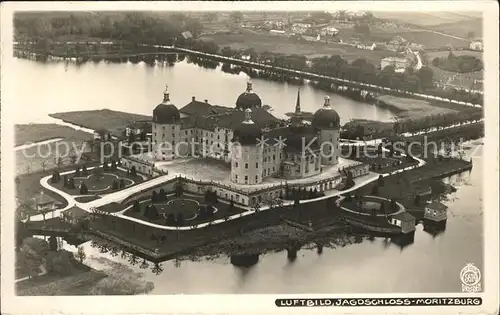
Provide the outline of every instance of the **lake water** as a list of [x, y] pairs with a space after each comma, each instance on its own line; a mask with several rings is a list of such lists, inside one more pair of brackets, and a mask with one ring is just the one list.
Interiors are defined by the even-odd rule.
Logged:
[[[434, 237], [423, 230], [421, 224], [417, 228], [414, 243], [402, 249], [396, 245], [377, 238], [333, 249], [325, 248], [320, 256], [314, 250], [300, 250], [294, 263], [288, 261], [286, 252], [273, 253], [260, 256], [260, 262], [248, 269], [235, 267], [229, 263], [229, 258], [195, 262], [183, 261], [179, 264], [169, 261], [162, 263], [163, 272], [157, 276], [151, 272], [151, 268], [144, 270], [135, 265], [131, 269], [144, 273], [143, 279], [154, 283], [155, 287], [151, 294], [186, 293], [377, 293], [406, 292], [457, 292], [461, 291], [460, 270], [469, 262], [483, 269], [482, 162], [479, 149], [472, 171], [448, 179], [457, 189], [445, 203], [450, 208], [446, 231]], [[143, 64], [86, 64], [79, 66], [61, 63], [37, 63], [25, 60], [15, 59], [14, 63], [19, 75], [15, 83], [17, 104], [30, 107], [15, 119], [15, 123], [45, 122], [50, 121], [45, 115], [55, 112], [106, 108], [150, 115], [155, 105], [161, 102], [164, 85], [169, 84], [172, 101], [180, 107], [189, 102], [192, 96], [217, 104], [233, 106], [237, 97], [245, 88], [246, 75], [231, 75], [181, 62], [172, 67], [149, 67]], [[265, 104], [271, 105], [279, 116], [294, 109], [297, 90], [296, 86], [253, 79], [254, 86]], [[331, 95], [332, 103], [344, 122], [352, 118], [390, 120], [393, 116], [390, 111], [335, 95]], [[325, 93], [306, 86], [301, 91], [302, 110], [313, 111], [321, 107]], [[88, 256], [101, 256], [117, 262], [128, 263], [120, 258], [100, 253], [87, 242], [84, 246]], [[102, 269], [101, 264], [89, 259], [89, 265]]]
[[[156, 276], [151, 270], [153, 264], [149, 263], [149, 269], [140, 269], [141, 259], [137, 265], [133, 265], [119, 256], [113, 257], [109, 253], [103, 254], [88, 243], [82, 245], [88, 256], [99, 256], [127, 265], [135, 272], [143, 273], [142, 280], [153, 282], [155, 287], [151, 294], [189, 293], [193, 294], [214, 293], [245, 293], [249, 294], [268, 293], [410, 293], [461, 292], [460, 270], [468, 263], [473, 263], [482, 271], [483, 263], [482, 161], [480, 155], [483, 148], [479, 148], [474, 159], [474, 167], [472, 171], [453, 176], [444, 180], [456, 187], [457, 191], [449, 196], [445, 203], [449, 208], [446, 230], [441, 234], [434, 236], [424, 231], [422, 225], [417, 226], [414, 243], [403, 248], [382, 238], [376, 238], [372, 241], [366, 239], [360, 243], [334, 248], [325, 248], [320, 256], [315, 249], [301, 249], [294, 263], [288, 260], [286, 251], [261, 255], [258, 263], [250, 268], [242, 268], [231, 265], [228, 258], [220, 258], [213, 260], [189, 261], [167, 261], [160, 264], [164, 272]], [[91, 266], [100, 269], [105, 268], [106, 264], [90, 259], [86, 262]], [[68, 246], [69, 250], [75, 251], [76, 247]], [[488, 278], [483, 272], [482, 279]]]
[[[205, 69], [183, 61], [172, 67], [164, 66], [151, 67], [143, 63], [135, 64], [86, 63], [78, 66], [73, 63], [56, 62], [42, 63], [17, 58], [13, 61], [13, 70], [17, 74], [14, 83], [15, 104], [29, 106], [29, 111], [24, 111], [15, 118], [15, 123], [53, 122], [46, 114], [59, 112], [100, 109], [106, 108], [114, 110], [150, 115], [155, 106], [162, 102], [165, 85], [168, 84], [172, 102], [179, 108], [189, 103], [194, 95], [200, 101], [208, 100], [212, 104], [234, 107], [237, 98], [246, 88], [247, 74], [240, 75], [228, 74], [218, 70]], [[298, 86], [256, 79], [252, 79], [255, 92], [259, 94], [263, 103], [272, 106], [275, 115], [283, 117], [285, 113], [293, 111], [295, 107]], [[339, 114], [343, 123], [355, 118], [388, 121], [395, 117], [389, 110], [349, 99], [339, 95], [331, 94], [331, 103]], [[315, 111], [323, 106], [325, 93], [307, 85], [301, 88], [301, 103], [303, 111]]]

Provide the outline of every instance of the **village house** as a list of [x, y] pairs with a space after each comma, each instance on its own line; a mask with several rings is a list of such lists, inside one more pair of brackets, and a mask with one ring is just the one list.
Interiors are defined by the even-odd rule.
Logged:
[[148, 135], [151, 135], [152, 129], [152, 123], [149, 121], [135, 121], [127, 126], [125, 129], [125, 135], [128, 137], [131, 133], [134, 135], [139, 135], [144, 132]]
[[411, 43], [406, 47], [412, 50], [417, 50], [415, 51], [424, 50], [425, 47], [423, 45], [415, 43]]
[[323, 36], [334, 36], [338, 34], [339, 32], [339, 30], [333, 27], [329, 26], [325, 27], [320, 30], [320, 35]]
[[285, 27], [285, 23], [283, 21], [279, 20], [276, 21], [272, 20], [268, 20], [264, 23], [263, 27], [267, 29], [281, 30]]
[[447, 206], [439, 202], [433, 202], [425, 205], [424, 219], [430, 220], [436, 222], [441, 222], [447, 219]]
[[415, 231], [416, 220], [414, 216], [409, 213], [405, 211], [399, 213], [397, 213], [391, 216], [390, 221], [390, 223], [397, 226], [401, 228], [401, 233], [406, 234]]
[[476, 51], [483, 51], [483, 43], [479, 41], [474, 41], [476, 42], [471, 42], [469, 46], [470, 49]]
[[392, 66], [395, 68], [396, 72], [404, 72], [406, 68], [410, 66], [410, 62], [407, 58], [395, 57], [387, 57], [381, 60], [381, 69], [383, 69], [388, 66]]
[[77, 224], [88, 218], [89, 214], [88, 212], [76, 206], [74, 206], [69, 209], [63, 212], [61, 217], [64, 222], [72, 224]]
[[374, 43], [373, 42], [366, 44], [360, 43], [355, 46], [359, 49], [372, 50], [373, 50], [378, 46]]
[[282, 30], [279, 30], [273, 29], [269, 31], [270, 36], [271, 35], [284, 36], [286, 35], [286, 32]]
[[292, 32], [296, 34], [303, 34], [307, 32], [312, 26], [310, 23], [294, 23], [291, 28]]

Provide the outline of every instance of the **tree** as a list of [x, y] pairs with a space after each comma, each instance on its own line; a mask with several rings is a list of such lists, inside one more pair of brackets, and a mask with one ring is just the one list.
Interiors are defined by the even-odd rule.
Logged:
[[140, 204], [138, 200], [134, 200], [132, 208], [132, 211], [138, 213], [136, 212], [140, 212]]
[[383, 187], [384, 185], [384, 179], [382, 175], [379, 175], [377, 182], [378, 186]]
[[131, 130], [130, 133], [128, 135], [128, 144], [130, 145], [135, 142], [135, 136]]
[[110, 136], [109, 131], [105, 128], [98, 128], [96, 131], [96, 133], [98, 136], [100, 140], [105, 141], [109, 140]]
[[180, 180], [179, 183], [178, 181], [175, 187], [175, 193], [177, 197], [181, 197], [183, 195], [184, 189], [183, 184]]
[[238, 11], [232, 11], [230, 15], [231, 20], [235, 23], [241, 23], [243, 19], [243, 15], [242, 12]]
[[16, 253], [17, 263], [21, 269], [26, 270], [27, 274], [28, 274], [28, 278], [30, 278], [38, 273], [39, 268], [43, 261], [42, 259], [36, 256], [31, 255], [25, 252], [21, 251], [22, 252]]
[[45, 170], [47, 162], [46, 160], [42, 160], [41, 162], [40, 160], [41, 169], [42, 167], [42, 172], [45, 172]]
[[430, 68], [425, 66], [418, 70], [416, 74], [420, 81], [420, 86], [421, 84], [422, 89], [426, 89], [431, 88], [434, 86], [433, 75], [433, 70]]
[[167, 195], [164, 189], [162, 187], [159, 192], [159, 197], [160, 201], [164, 201], [163, 202], [167, 200]]
[[368, 25], [366, 24], [356, 24], [354, 27], [354, 31], [358, 33], [365, 34], [370, 34], [370, 29]]
[[157, 263], [155, 263], [152, 269], [152, 271], [155, 275], [159, 275], [163, 272], [163, 268], [162, 268], [161, 264]]
[[53, 161], [54, 165], [59, 168], [63, 163], [62, 159], [57, 153], [55, 156], [54, 154]]
[[420, 205], [420, 196], [418, 193], [415, 197], [415, 205], [418, 206]]
[[83, 194], [88, 194], [88, 189], [85, 183], [83, 182], [82, 182], [79, 189], [80, 189], [80, 194], [85, 195]]
[[58, 247], [57, 240], [55, 236], [51, 236], [49, 239], [49, 247], [50, 251], [57, 251]]
[[178, 226], [182, 226], [184, 223], [184, 217], [182, 213], [180, 211], [177, 215], [176, 220], [176, 225]]
[[71, 164], [76, 164], [78, 161], [78, 156], [73, 152], [70, 154], [70, 158], [69, 156]]
[[210, 23], [211, 23], [217, 20], [218, 19], [218, 15], [217, 12], [207, 12], [205, 15], [206, 20]]
[[[55, 171], [54, 171], [52, 175], [51, 180], [52, 183], [56, 183], [60, 181], [60, 176], [59, 172]], [[19, 178], [17, 176], [16, 180], [16, 184], [18, 184], [18, 182]]]
[[47, 242], [42, 239], [38, 238], [29, 237], [24, 239], [22, 245], [22, 251], [30, 255], [38, 258], [41, 259], [45, 258], [45, 257], [50, 250], [49, 245]]
[[252, 208], [255, 213], [259, 212], [260, 210], [260, 205], [259, 203], [255, 203]]
[[79, 263], [83, 263], [83, 262], [86, 258], [86, 254], [83, 247], [81, 246], [79, 246], [76, 253], [75, 254], [75, 258], [81, 262]]

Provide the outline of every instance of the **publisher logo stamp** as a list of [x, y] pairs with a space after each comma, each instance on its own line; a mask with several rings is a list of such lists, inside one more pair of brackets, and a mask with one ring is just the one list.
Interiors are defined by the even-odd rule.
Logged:
[[467, 292], [472, 293], [481, 291], [481, 273], [479, 269], [472, 263], [468, 263], [460, 272], [460, 277], [462, 284], [462, 292]]

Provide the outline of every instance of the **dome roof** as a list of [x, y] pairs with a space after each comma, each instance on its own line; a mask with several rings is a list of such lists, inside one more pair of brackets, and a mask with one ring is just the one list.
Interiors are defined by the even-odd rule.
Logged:
[[340, 129], [340, 117], [338, 113], [330, 106], [330, 99], [327, 95], [325, 98], [325, 103], [323, 107], [315, 112], [312, 119], [312, 127], [319, 129]]
[[252, 89], [252, 83], [249, 81], [247, 84], [247, 90], [238, 96], [236, 103], [236, 108], [246, 110], [244, 109], [253, 108], [259, 108], [262, 106], [262, 102], [260, 98]]
[[179, 123], [180, 121], [180, 115], [179, 111], [174, 104], [163, 104], [163, 103], [156, 106], [156, 107], [153, 111], [153, 121], [154, 123], [163, 124], [172, 124]]
[[251, 110], [246, 108], [245, 113], [246, 117], [244, 121], [237, 125], [233, 130], [233, 142], [238, 142], [242, 145], [256, 145], [261, 137], [262, 136], [262, 132], [259, 126], [252, 121], [250, 115], [251, 117]]
[[156, 106], [153, 112], [153, 123], [164, 124], [173, 124], [180, 123], [180, 113], [176, 106], [171, 103], [169, 98], [168, 87], [167, 87], [164, 93], [164, 98], [162, 103]]

